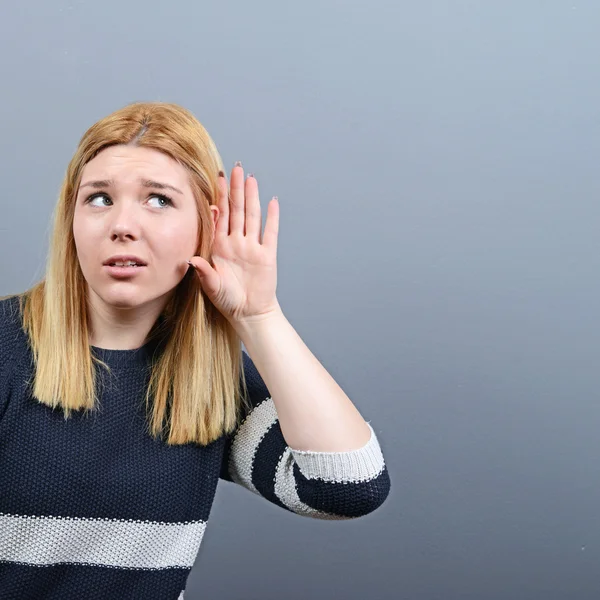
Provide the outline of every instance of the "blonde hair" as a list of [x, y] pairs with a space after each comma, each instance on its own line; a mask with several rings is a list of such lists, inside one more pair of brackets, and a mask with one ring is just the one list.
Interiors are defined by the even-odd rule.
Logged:
[[[68, 419], [71, 410], [94, 410], [97, 402], [97, 381], [94, 363], [100, 364], [110, 372], [109, 366], [94, 355], [90, 347], [86, 283], [79, 265], [73, 234], [74, 205], [84, 166], [105, 148], [118, 144], [127, 144], [160, 150], [187, 168], [196, 201], [199, 221], [197, 254], [210, 261], [212, 246], [213, 223], [209, 206], [218, 202], [218, 174], [223, 167], [221, 158], [211, 137], [191, 112], [175, 104], [159, 102], [138, 102], [127, 105], [97, 122], [85, 132], [67, 169], [54, 214], [54, 222], [44, 280], [18, 296], [23, 325], [29, 339], [35, 362], [34, 376], [29, 382], [33, 396], [40, 402], [53, 408], [60, 407]], [[157, 438], [167, 432], [166, 444], [175, 445], [193, 442], [204, 445], [233, 430], [248, 394], [244, 375], [241, 342], [232, 326], [214, 306], [205, 294], [195, 273], [190, 269], [151, 330], [147, 340], [160, 339], [162, 350], [151, 366], [151, 375], [146, 397], [149, 433]]]

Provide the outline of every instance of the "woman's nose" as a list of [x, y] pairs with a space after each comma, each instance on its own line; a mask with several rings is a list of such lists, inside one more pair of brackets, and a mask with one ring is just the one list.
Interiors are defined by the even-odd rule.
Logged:
[[131, 202], [130, 204], [123, 202], [113, 208], [110, 221], [111, 237], [119, 237], [123, 238], [128, 237], [136, 238], [139, 237], [140, 220], [138, 212], [139, 208]]

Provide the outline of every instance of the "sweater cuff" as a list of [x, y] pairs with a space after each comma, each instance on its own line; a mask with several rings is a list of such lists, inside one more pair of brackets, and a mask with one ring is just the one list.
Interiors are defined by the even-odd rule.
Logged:
[[339, 452], [323, 452], [304, 450], [297, 450], [290, 448], [292, 454], [302, 474], [308, 479], [319, 479], [334, 482], [356, 482], [374, 479], [381, 473], [384, 467], [384, 460], [378, 439], [371, 425], [367, 422], [372, 435], [367, 443], [361, 448], [349, 451]]

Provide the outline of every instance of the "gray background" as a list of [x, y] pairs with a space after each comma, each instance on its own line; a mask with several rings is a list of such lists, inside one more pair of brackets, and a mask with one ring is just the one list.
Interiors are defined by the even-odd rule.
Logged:
[[0, 5], [1, 148], [0, 295], [23, 290], [42, 277], [51, 215], [64, 171], [83, 131], [99, 118], [134, 100], [171, 100], [191, 109], [214, 137], [229, 169], [237, 159], [259, 179], [263, 208], [274, 193], [281, 204], [278, 296], [289, 321], [378, 432], [392, 477], [392, 493], [377, 512], [352, 522], [324, 522], [291, 515], [231, 483], [220, 484], [205, 537], [185, 598], [304, 599], [595, 599], [600, 598], [600, 452], [598, 388], [599, 219], [600, 3], [593, 1], [446, 1], [178, 2], [34, 0]]

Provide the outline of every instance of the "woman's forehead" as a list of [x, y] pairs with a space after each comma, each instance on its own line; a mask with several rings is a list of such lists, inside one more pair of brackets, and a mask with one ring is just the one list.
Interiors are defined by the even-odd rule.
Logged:
[[82, 187], [90, 179], [105, 181], [107, 185], [116, 185], [120, 183], [137, 183], [142, 184], [148, 181], [158, 181], [175, 187], [180, 191], [182, 186], [186, 186], [189, 180], [189, 174], [186, 168], [171, 157], [160, 151], [148, 148], [119, 145], [106, 148], [85, 165], [82, 174]]

